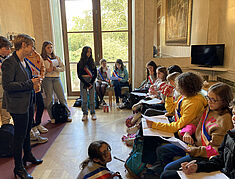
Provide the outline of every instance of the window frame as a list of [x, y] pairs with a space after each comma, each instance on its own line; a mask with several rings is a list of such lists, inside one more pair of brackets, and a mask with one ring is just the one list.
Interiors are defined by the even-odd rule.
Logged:
[[65, 6], [65, 1], [67, 0], [60, 0], [62, 28], [63, 38], [65, 62], [66, 75], [67, 87], [68, 96], [78, 96], [80, 95], [80, 91], [72, 91], [70, 64], [75, 62], [70, 62], [69, 59], [68, 38], [68, 33], [93, 33], [94, 41], [94, 49], [95, 47], [94, 59], [97, 66], [99, 63], [99, 59], [103, 58], [102, 51], [102, 33], [105, 32], [105, 33], [112, 32], [128, 32], [128, 68], [130, 80], [132, 77], [132, 67], [131, 69], [132, 63], [132, 59], [131, 61], [132, 53], [132, 0], [127, 0], [128, 2], [128, 30], [118, 30], [106, 31], [108, 30], [102, 31], [101, 28], [101, 17], [100, 0], [92, 0], [93, 16], [93, 31], [78, 31], [68, 32], [67, 29], [66, 13]]

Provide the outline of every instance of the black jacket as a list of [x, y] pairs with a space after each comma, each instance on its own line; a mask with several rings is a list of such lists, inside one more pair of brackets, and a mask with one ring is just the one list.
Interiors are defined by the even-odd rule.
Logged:
[[6, 104], [6, 108], [8, 112], [18, 114], [23, 114], [27, 112], [32, 99], [33, 89], [33, 83], [31, 79], [32, 77], [32, 72], [27, 62], [26, 61], [26, 65], [30, 72], [30, 76], [27, 72], [21, 63], [20, 60], [16, 54], [16, 52], [13, 52], [12, 56], [11, 56], [3, 62], [2, 67], [2, 83], [4, 91], [4, 98], [2, 102]]
[[233, 130], [228, 131], [224, 138], [224, 139], [219, 149], [219, 155], [216, 156], [212, 158], [208, 161], [203, 161], [196, 163], [198, 164], [198, 168], [197, 172], [210, 172], [219, 170], [225, 174], [231, 179], [235, 179], [235, 129], [231, 129]]
[[81, 65], [79, 61], [77, 64], [77, 74], [79, 79], [84, 83], [86, 87], [89, 87], [91, 84], [92, 86], [97, 76], [97, 69], [95, 65], [94, 65], [93, 69], [89, 67], [91, 66], [87, 64], [86, 64], [91, 72], [92, 73], [92, 77], [90, 81], [91, 82], [87, 82], [82, 76], [83, 75], [87, 75], [86, 71], [82, 68], [81, 69]]

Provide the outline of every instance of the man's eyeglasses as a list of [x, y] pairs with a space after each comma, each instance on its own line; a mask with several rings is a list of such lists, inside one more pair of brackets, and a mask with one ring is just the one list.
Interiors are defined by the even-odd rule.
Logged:
[[217, 100], [213, 98], [211, 98], [208, 96], [206, 96], [206, 99], [211, 102], [214, 103], [221, 101], [224, 101], [222, 100]]

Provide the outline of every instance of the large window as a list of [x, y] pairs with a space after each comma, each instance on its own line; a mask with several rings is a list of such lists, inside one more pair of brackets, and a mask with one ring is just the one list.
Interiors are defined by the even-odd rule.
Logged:
[[66, 71], [68, 91], [68, 95], [78, 95], [80, 88], [80, 81], [77, 76], [77, 63], [80, 59], [81, 51], [84, 46], [90, 46], [92, 49], [93, 57], [97, 64], [101, 58], [106, 58], [112, 71], [115, 61], [119, 58], [123, 60], [128, 70], [131, 53], [130, 41], [131, 34], [130, 21], [130, 6], [131, 8], [130, 0], [61, 0], [62, 4], [62, 17], [65, 47], [66, 65]]

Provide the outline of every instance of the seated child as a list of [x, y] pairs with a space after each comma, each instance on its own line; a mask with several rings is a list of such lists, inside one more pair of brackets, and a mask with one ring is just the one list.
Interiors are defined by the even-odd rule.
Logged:
[[143, 92], [147, 93], [150, 86], [153, 85], [157, 78], [157, 72], [156, 74], [157, 67], [156, 63], [153, 61], [149, 61], [151, 62], [148, 62], [146, 66], [147, 70], [146, 78], [141, 84], [139, 88], [134, 90], [134, 92]]
[[121, 88], [125, 86], [129, 87], [128, 78], [128, 73], [125, 67], [124, 66], [123, 61], [121, 59], [117, 59], [115, 64], [115, 68], [112, 74], [112, 82], [111, 82], [114, 87], [115, 96], [116, 98], [116, 103], [118, 107], [119, 105], [119, 101], [120, 103], [119, 98], [121, 98], [122, 97], [121, 92]]
[[99, 100], [99, 105], [106, 105], [106, 103], [103, 98], [104, 98], [105, 92], [106, 92], [106, 88], [107, 88], [110, 82], [110, 70], [107, 65], [107, 61], [105, 59], [101, 59], [100, 62], [100, 66], [97, 71], [98, 72], [97, 76], [96, 87], [97, 96], [98, 94], [100, 101]]
[[[180, 164], [184, 161], [190, 161], [196, 158], [197, 156], [197, 160], [204, 160], [218, 154], [218, 148], [222, 142], [224, 136], [228, 130], [234, 128], [231, 119], [231, 113], [229, 109], [229, 103], [232, 99], [232, 93], [231, 88], [227, 85], [223, 83], [216, 83], [209, 88], [207, 99], [208, 99], [208, 105], [203, 112], [198, 115], [196, 119], [182, 129], [179, 136], [182, 136], [184, 142], [194, 145], [186, 151], [178, 147], [173, 144], [168, 144], [161, 146], [157, 149], [157, 163], [161, 166], [159, 166], [157, 171], [159, 175], [160, 175], [164, 167], [167, 163], [166, 169], [172, 168], [176, 169], [180, 168]], [[173, 158], [177, 156], [184, 156], [183, 158], [173, 161]], [[190, 154], [185, 156], [187, 152]]]
[[[202, 81], [201, 77], [195, 74], [190, 72], [186, 72], [179, 75], [176, 79], [176, 89], [180, 94], [177, 100], [178, 101], [174, 101], [173, 92], [166, 97], [165, 104], [166, 109], [168, 113], [175, 113], [174, 119], [175, 121], [168, 124], [166, 123], [155, 122], [148, 120], [146, 120], [149, 128], [152, 128], [167, 132], [175, 133], [176, 132], [192, 122], [196, 118], [199, 113], [203, 111], [207, 103], [206, 99], [201, 95], [200, 91], [202, 87]], [[143, 157], [142, 161], [149, 164], [153, 164], [157, 159], [156, 152], [156, 148], [162, 144], [162, 140], [157, 137], [144, 137]]]
[[111, 148], [109, 144], [104, 141], [100, 140], [101, 141], [95, 141], [90, 144], [88, 148], [88, 159], [82, 162], [80, 166], [82, 170], [81, 171], [78, 176], [77, 179], [85, 179], [100, 178], [104, 179], [115, 178], [121, 178], [121, 175], [117, 172], [115, 173], [110, 171], [106, 166], [106, 164], [112, 160], [111, 153]]
[[[149, 95], [151, 95], [146, 97], [155, 98], [161, 99], [161, 103], [151, 105], [140, 102], [136, 103], [138, 104], [133, 105], [132, 109], [134, 113], [133, 120], [131, 120], [131, 122], [133, 125], [137, 123], [138, 127], [140, 123], [141, 114], [149, 115], [147, 114], [150, 114], [145, 112], [149, 109], [151, 109], [150, 113], [151, 117], [153, 115], [160, 115], [165, 113], [165, 95], [161, 94], [158, 89], [160, 84], [166, 84], [167, 70], [165, 67], [158, 67], [157, 70], [157, 79], [153, 85], [149, 88]], [[133, 127], [135, 128], [128, 128], [127, 132], [130, 134], [132, 134], [136, 133], [139, 128], [136, 126]], [[138, 123], [136, 122], [139, 121]]]
[[[197, 172], [211, 172], [220, 170], [222, 172], [226, 175], [231, 179], [235, 179], [235, 154], [234, 156], [235, 150], [235, 103], [235, 99], [231, 102], [232, 114], [233, 112], [232, 120], [234, 125], [234, 129], [228, 131], [224, 138], [224, 139], [219, 149], [218, 148], [219, 155], [212, 157], [208, 160], [204, 160], [198, 161], [195, 163], [188, 164], [188, 162], [181, 163], [182, 168], [184, 173], [189, 175], [190, 174]], [[174, 170], [166, 170], [162, 173], [161, 178], [162, 179], [169, 179], [173, 178], [176, 179], [180, 179], [179, 175], [177, 173], [178, 168]]]

